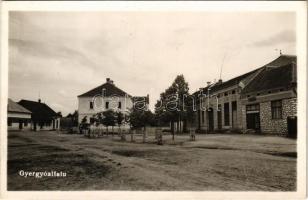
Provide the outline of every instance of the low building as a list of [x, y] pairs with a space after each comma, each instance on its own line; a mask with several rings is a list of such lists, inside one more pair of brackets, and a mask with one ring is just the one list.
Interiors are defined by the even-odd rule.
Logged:
[[31, 111], [18, 104], [12, 100], [10, 99], [8, 99], [7, 112], [7, 123], [8, 129], [9, 131], [14, 130], [30, 130], [31, 128]]
[[275, 65], [269, 65], [259, 74], [254, 79], [242, 92], [241, 96], [242, 102], [242, 116], [243, 130], [245, 131], [251, 129], [258, 132], [271, 134], [288, 135], [288, 127], [290, 136], [296, 136], [296, 126], [297, 104], [297, 74], [296, 57], [284, 55], [280, 57], [285, 61]]
[[31, 111], [31, 118], [32, 120], [31, 129], [35, 131], [40, 130], [58, 130], [60, 127], [60, 117], [62, 117], [47, 105], [44, 103], [42, 103], [40, 99], [36, 102], [37, 101], [23, 100], [22, 100], [17, 103], [24, 107], [30, 111]]
[[[290, 65], [296, 61], [296, 57], [294, 56], [281, 55], [276, 59], [269, 63], [257, 69], [224, 82], [220, 80], [216, 83], [210, 84], [206, 87], [195, 93], [194, 92], [194, 97], [199, 95], [197, 103], [197, 120], [196, 128], [203, 132], [209, 132], [225, 130], [244, 131], [250, 128], [264, 132], [271, 132], [263, 125], [264, 129], [260, 129], [256, 123], [255, 128], [250, 125], [254, 123], [250, 114], [257, 111], [251, 109], [258, 109], [258, 106], [254, 107], [253, 104], [253, 99], [262, 99], [261, 96], [264, 95], [263, 90], [267, 91], [269, 90], [276, 94], [277, 100], [281, 93], [289, 93], [284, 97], [293, 99], [288, 102], [288, 100], [284, 100], [284, 106], [292, 104], [296, 105], [296, 99], [294, 93], [290, 94], [296, 87], [293, 82], [291, 85], [290, 80], [289, 80], [291, 76], [288, 71], [290, 71]], [[285, 124], [283, 125], [276, 120], [274, 123], [284, 128], [277, 129], [277, 132], [284, 133], [286, 130], [286, 120], [282, 120]], [[265, 116], [269, 117], [263, 112], [268, 112], [268, 109], [264, 109], [265, 103], [260, 110], [262, 120], [267, 121]], [[284, 114], [288, 116], [292, 116], [295, 114]], [[277, 76], [276, 80], [273, 76], [272, 73]], [[246, 108], [250, 109], [247, 114], [246, 112]], [[284, 73], [281, 77], [278, 73]], [[262, 87], [256, 87], [262, 84]], [[255, 100], [257, 105], [259, 102]], [[267, 102], [267, 106], [271, 102]], [[295, 109], [293, 105], [291, 109]], [[257, 117], [254, 121], [258, 121]], [[290, 87], [293, 83], [293, 88]], [[260, 121], [260, 126], [263, 124]], [[268, 93], [266, 97], [268, 100]], [[273, 79], [270, 82], [269, 79]], [[287, 108], [284, 109], [286, 112]]]
[[202, 132], [206, 132], [221, 131], [230, 129], [237, 130], [241, 130], [242, 128], [241, 104], [240, 95], [242, 91], [246, 86], [263, 68], [259, 68], [245, 74], [226, 81], [219, 80], [218, 82], [211, 84], [209, 83], [207, 87], [201, 89], [193, 95], [199, 95], [197, 105], [197, 128]]
[[103, 112], [108, 110], [112, 110], [116, 112], [120, 112], [124, 114], [124, 116], [129, 114], [134, 105], [141, 107], [148, 108], [149, 100], [149, 95], [142, 97], [134, 97], [117, 87], [113, 81], [109, 78], [107, 78], [105, 83], [78, 96], [78, 122], [86, 121], [87, 123], [91, 123], [91, 118], [98, 113]]

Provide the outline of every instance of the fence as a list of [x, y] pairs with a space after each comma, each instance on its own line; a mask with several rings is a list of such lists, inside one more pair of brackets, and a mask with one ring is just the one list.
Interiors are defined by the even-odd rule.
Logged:
[[[149, 138], [153, 138], [155, 143], [162, 145], [164, 136], [171, 135], [173, 135], [169, 132], [163, 132], [164, 128], [165, 127], [146, 127], [146, 129], [134, 129], [134, 130], [126, 128], [117, 127], [112, 129], [105, 127], [95, 126], [91, 126], [90, 128], [82, 130], [82, 132], [86, 137], [93, 138], [97, 138], [107, 136], [108, 138], [111, 134], [112, 138], [117, 137], [119, 137], [121, 141], [127, 141], [127, 138], [130, 137], [130, 141], [135, 143], [137, 138], [141, 139], [143, 143], [147, 143]], [[196, 137], [195, 136], [195, 129], [190, 129], [189, 132], [189, 137], [190, 141], [195, 141]]]

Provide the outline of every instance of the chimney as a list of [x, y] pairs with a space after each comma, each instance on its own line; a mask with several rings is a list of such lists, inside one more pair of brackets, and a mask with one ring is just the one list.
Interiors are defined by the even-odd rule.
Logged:
[[209, 80], [207, 83], [207, 85], [208, 87], [211, 83]]
[[218, 84], [222, 84], [222, 79], [219, 79], [218, 82]]
[[147, 104], [149, 104], [149, 94], [147, 94], [146, 101]]
[[41, 103], [41, 99], [39, 97], [38, 102]]
[[111, 78], [106, 78], [106, 82], [112, 84], [114, 84], [113, 80], [109, 79]]

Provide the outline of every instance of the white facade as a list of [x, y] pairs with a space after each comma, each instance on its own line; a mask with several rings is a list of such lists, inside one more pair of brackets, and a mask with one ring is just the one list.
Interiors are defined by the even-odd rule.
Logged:
[[31, 130], [31, 114], [29, 113], [24, 113], [12, 112], [8, 112], [8, 122], [7, 126], [9, 131], [14, 130]]
[[92, 116], [100, 112], [103, 112], [111, 109], [115, 111], [116, 112], [122, 112], [125, 116], [125, 114], [129, 114], [129, 112], [133, 107], [133, 101], [131, 97], [127, 96], [123, 97], [99, 97], [95, 98], [91, 97], [78, 97], [78, 122], [80, 123], [85, 116], [87, 117], [87, 122], [89, 123]]

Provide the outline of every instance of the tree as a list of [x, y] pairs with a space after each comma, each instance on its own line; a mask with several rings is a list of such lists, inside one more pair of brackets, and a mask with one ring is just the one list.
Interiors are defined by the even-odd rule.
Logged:
[[116, 113], [112, 110], [109, 110], [105, 111], [101, 113], [99, 113], [99, 117], [98, 118], [100, 123], [101, 123], [107, 127], [107, 133], [108, 131], [108, 126], [112, 126], [112, 128], [115, 126], [116, 122]]
[[[188, 84], [185, 80], [185, 79], [183, 75], [178, 75], [173, 82], [170, 87], [169, 87], [160, 95], [160, 99], [155, 106], [155, 113], [158, 119], [159, 123], [163, 123], [166, 122], [171, 123], [172, 140], [173, 139], [174, 141], [174, 132], [175, 134], [174, 125], [175, 123], [179, 126], [181, 122], [184, 122], [183, 127], [184, 131], [186, 128], [186, 121], [188, 117], [188, 111], [187, 113], [188, 103], [187, 99], [189, 96], [189, 89]], [[179, 131], [179, 129], [176, 130]]]
[[131, 126], [134, 128], [140, 128], [144, 127], [144, 129], [146, 125], [153, 125], [155, 124], [154, 120], [154, 116], [152, 112], [149, 110], [144, 110], [132, 109], [129, 116]]
[[73, 114], [71, 116], [73, 126], [76, 126], [74, 127], [78, 126], [78, 112], [76, 109]]
[[[145, 142], [146, 138], [146, 126], [149, 125], [154, 125], [155, 123], [155, 117], [153, 113], [149, 110], [142, 110], [134, 108], [131, 111], [129, 116], [131, 128], [132, 126], [134, 129], [143, 128], [143, 142]], [[132, 137], [133, 139], [133, 136]]]
[[122, 125], [124, 118], [124, 116], [122, 112], [117, 112], [116, 115], [116, 120], [119, 127]]

